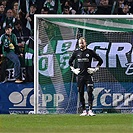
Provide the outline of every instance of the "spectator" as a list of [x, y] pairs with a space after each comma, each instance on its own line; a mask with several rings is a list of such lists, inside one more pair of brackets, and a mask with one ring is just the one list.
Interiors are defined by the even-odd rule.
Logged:
[[4, 5], [0, 3], [0, 22], [2, 22], [4, 20], [5, 16], [5, 10]]
[[87, 13], [85, 12], [89, 9], [88, 8], [91, 4], [90, 0], [85, 0], [83, 4], [82, 10], [81, 14], [89, 14]]
[[35, 12], [40, 13], [41, 11], [41, 10], [44, 6], [43, 7], [44, 1], [45, 0], [36, 0], [34, 4], [37, 5], [37, 11]]
[[123, 12], [122, 10], [124, 6], [124, 0], [118, 0], [118, 13], [119, 15], [124, 13]]
[[44, 14], [48, 14], [49, 12], [49, 8], [45, 7], [42, 7], [41, 12], [39, 13]]
[[24, 15], [25, 13], [25, 17], [26, 15], [29, 11], [30, 7], [33, 3], [32, 0], [20, 0], [20, 8], [23, 13]]
[[62, 14], [71, 14], [69, 6], [65, 6], [64, 5]]
[[15, 19], [16, 17], [19, 21], [20, 19], [19, 15], [18, 2], [14, 2], [13, 5], [12, 9]]
[[15, 18], [13, 13], [12, 9], [8, 9], [6, 13], [6, 16], [2, 23], [3, 23], [2, 28], [3, 26], [3, 30], [6, 26], [7, 25], [11, 25], [12, 27], [13, 28], [14, 28], [14, 24], [17, 19]]
[[[76, 11], [76, 14], [82, 14], [83, 2], [82, 4], [81, 0], [73, 0], [72, 7], [72, 9]], [[87, 1], [88, 1], [89, 0], [87, 0]]]
[[100, 0], [100, 4], [97, 9], [98, 9], [96, 12], [96, 14], [111, 14], [112, 7], [113, 6], [109, 5], [109, 0]]
[[132, 15], [133, 13], [133, 0], [127, 0], [126, 3], [126, 5], [127, 3], [129, 7], [129, 11]]
[[6, 0], [6, 11], [8, 9], [12, 9], [13, 3], [20, 1], [18, 0]]
[[18, 46], [24, 47], [24, 45], [29, 38], [30, 35], [31, 37], [30, 30], [29, 29], [23, 26], [21, 21], [19, 20], [15, 22], [15, 26], [12, 32], [16, 35], [18, 42]]
[[123, 8], [124, 6], [124, 0], [118, 0], [118, 8]]
[[30, 6], [30, 10], [29, 13], [26, 14], [27, 23], [26, 27], [31, 30], [31, 34], [33, 35], [34, 31], [34, 14], [36, 13], [37, 7], [35, 4], [33, 4]]
[[34, 41], [32, 37], [31, 36], [27, 42], [26, 41], [25, 48], [25, 81], [28, 82], [33, 82], [34, 80], [34, 66], [33, 61], [34, 63], [33, 59], [34, 61], [33, 53], [34, 55]]
[[123, 13], [121, 14], [126, 15], [130, 15], [131, 13], [130, 14], [130, 9], [128, 4], [125, 4], [123, 8], [122, 7], [122, 11]]
[[32, 0], [19, 0], [19, 6], [18, 4], [19, 8], [18, 6], [19, 10], [19, 16], [21, 21], [26, 28], [27, 21], [26, 16], [26, 14], [27, 14], [31, 11], [29, 11], [31, 4], [32, 6], [33, 2]]
[[1, 4], [5, 7], [3, 8], [6, 9], [7, 3], [8, 0], [1, 0]]
[[[19, 53], [22, 57], [22, 54], [20, 53], [19, 52], [18, 48], [17, 39], [15, 35], [15, 34], [12, 33], [12, 27], [9, 25], [8, 24], [5, 28], [5, 34], [2, 35], [1, 38], [2, 54], [2, 56], [3, 56], [7, 58], [14, 63], [14, 76], [16, 80], [15, 79], [15, 83], [22, 83], [23, 81], [21, 80], [20, 71], [20, 62], [18, 56], [15, 52]], [[16, 52], [15, 50], [16, 48]]]
[[95, 14], [97, 10], [97, 7], [95, 3], [91, 3], [93, 4], [88, 4], [88, 6], [84, 8], [83, 14]]
[[[67, 0], [63, 3], [62, 7], [64, 11], [66, 7], [69, 7], [68, 11], [69, 9], [69, 14], [76, 14], [76, 12], [73, 8], [72, 6], [72, 2], [70, 0]], [[64, 12], [63, 14], [65, 14]]]

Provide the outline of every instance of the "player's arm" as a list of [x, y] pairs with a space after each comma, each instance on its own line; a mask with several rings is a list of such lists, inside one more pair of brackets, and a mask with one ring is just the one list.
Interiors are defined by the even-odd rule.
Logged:
[[97, 54], [93, 51], [92, 52], [92, 57], [96, 59], [98, 62], [97, 66], [94, 68], [88, 68], [87, 71], [89, 74], [92, 74], [98, 71], [103, 62], [102, 58]]
[[76, 51], [74, 51], [74, 52], [70, 58], [69, 60], [69, 64], [71, 71], [77, 75], [80, 73], [80, 69], [78, 68], [74, 68], [73, 65], [74, 67], [73, 63], [76, 58]]

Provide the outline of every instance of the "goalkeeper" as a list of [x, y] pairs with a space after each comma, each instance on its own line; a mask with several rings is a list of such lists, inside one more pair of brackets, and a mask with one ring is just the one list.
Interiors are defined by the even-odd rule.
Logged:
[[[86, 116], [86, 115], [90, 116], [94, 116], [95, 115], [92, 111], [93, 101], [93, 78], [92, 80], [93, 73], [94, 73], [100, 69], [98, 68], [102, 65], [103, 61], [100, 56], [96, 54], [93, 50], [88, 49], [86, 45], [86, 41], [85, 38], [82, 37], [78, 39], [79, 49], [74, 51], [72, 55], [69, 60], [69, 64], [72, 72], [77, 75], [77, 83], [79, 95], [81, 106], [82, 104], [82, 110], [83, 110], [82, 114], [79, 115], [82, 116]], [[88, 101], [89, 107], [89, 111], [87, 111], [85, 105], [84, 93], [84, 89], [85, 85], [87, 87]], [[97, 66], [95, 68], [91, 68], [91, 63], [93, 58], [95, 58], [98, 62]], [[73, 61], [76, 60], [77, 62], [77, 66], [79, 67], [75, 68], [73, 66]]]

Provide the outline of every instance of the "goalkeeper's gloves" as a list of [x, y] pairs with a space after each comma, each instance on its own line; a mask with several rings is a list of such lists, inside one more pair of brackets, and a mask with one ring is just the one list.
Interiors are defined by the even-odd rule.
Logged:
[[99, 67], [94, 67], [96, 68], [88, 68], [87, 71], [89, 74], [92, 74], [99, 70]]
[[75, 69], [74, 67], [70, 66], [72, 72], [76, 74], [77, 76], [80, 72], [80, 69], [78, 68]]

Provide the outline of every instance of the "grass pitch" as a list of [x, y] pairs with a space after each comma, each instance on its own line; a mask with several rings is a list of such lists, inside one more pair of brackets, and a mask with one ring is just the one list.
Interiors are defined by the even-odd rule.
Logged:
[[52, 114], [50, 115], [0, 115], [0, 133], [133, 133], [133, 114], [96, 114], [98, 115], [92, 117], [90, 116], [80, 116], [76, 114], [60, 114], [58, 115]]

